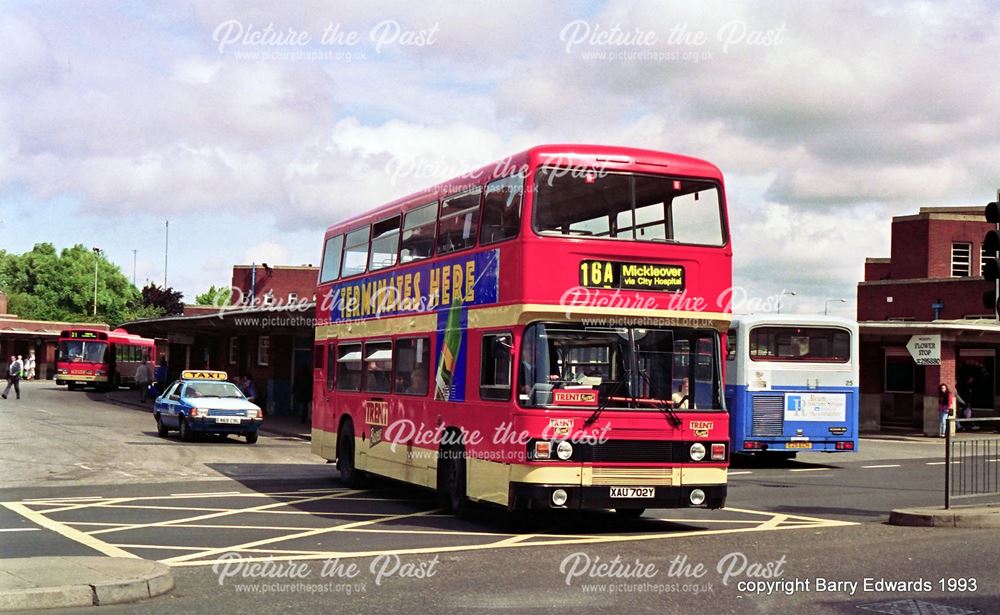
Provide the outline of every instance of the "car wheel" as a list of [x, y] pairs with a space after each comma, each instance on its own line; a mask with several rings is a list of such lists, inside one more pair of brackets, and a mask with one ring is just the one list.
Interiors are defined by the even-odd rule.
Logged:
[[157, 429], [157, 433], [159, 437], [167, 437], [169, 430], [163, 423], [161, 417], [158, 412], [155, 416], [156, 425]]
[[182, 441], [189, 442], [193, 440], [193, 434], [186, 420], [182, 418], [179, 424], [180, 437]]
[[363, 481], [362, 473], [355, 467], [355, 451], [354, 432], [352, 423], [348, 422], [344, 424], [339, 437], [339, 442], [337, 460], [337, 468], [340, 474], [340, 481], [346, 486], [353, 489], [360, 487]]
[[245, 433], [246, 444], [255, 444], [258, 440], [258, 431], [254, 431]]
[[456, 516], [462, 517], [467, 512], [466, 483], [466, 473], [464, 447], [459, 445], [444, 448], [439, 453], [438, 491], [443, 505], [450, 512]]

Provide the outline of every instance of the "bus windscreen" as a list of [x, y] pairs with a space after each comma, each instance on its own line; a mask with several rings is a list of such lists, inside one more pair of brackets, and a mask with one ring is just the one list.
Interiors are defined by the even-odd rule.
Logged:
[[636, 241], [655, 241], [684, 244], [720, 246], [725, 244], [725, 234], [718, 186], [713, 182], [635, 174], [568, 171], [556, 168], [539, 169], [535, 182], [534, 229], [540, 235], [566, 235]]

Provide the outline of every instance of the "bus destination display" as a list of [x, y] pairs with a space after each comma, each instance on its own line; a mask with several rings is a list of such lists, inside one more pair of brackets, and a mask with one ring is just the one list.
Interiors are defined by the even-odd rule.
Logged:
[[617, 289], [674, 292], [683, 291], [685, 286], [685, 269], [679, 265], [648, 264], [598, 260], [585, 260], [580, 262], [580, 286], [596, 288], [612, 288]]

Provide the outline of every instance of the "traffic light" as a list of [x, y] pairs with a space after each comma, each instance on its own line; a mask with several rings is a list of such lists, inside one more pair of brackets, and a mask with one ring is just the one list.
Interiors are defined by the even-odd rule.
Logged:
[[994, 224], [996, 228], [987, 232], [983, 241], [983, 258], [982, 271], [984, 279], [994, 283], [994, 289], [983, 294], [984, 307], [993, 311], [996, 318], [1000, 320], [1000, 274], [1000, 191], [998, 191], [998, 200], [988, 204], [985, 209], [985, 217], [987, 222]]

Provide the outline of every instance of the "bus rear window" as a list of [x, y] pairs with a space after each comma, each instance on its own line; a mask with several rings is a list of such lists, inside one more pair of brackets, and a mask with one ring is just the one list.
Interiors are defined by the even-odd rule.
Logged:
[[543, 167], [536, 176], [536, 196], [533, 221], [535, 232], [544, 235], [566, 235], [637, 241], [650, 241], [717, 246], [725, 244], [725, 230], [722, 219], [721, 201], [718, 186], [708, 181], [596, 171], [588, 173]]
[[749, 356], [752, 361], [830, 362], [845, 363], [850, 360], [850, 332], [840, 329], [821, 327], [777, 327], [765, 326], [752, 329], [749, 338]]

